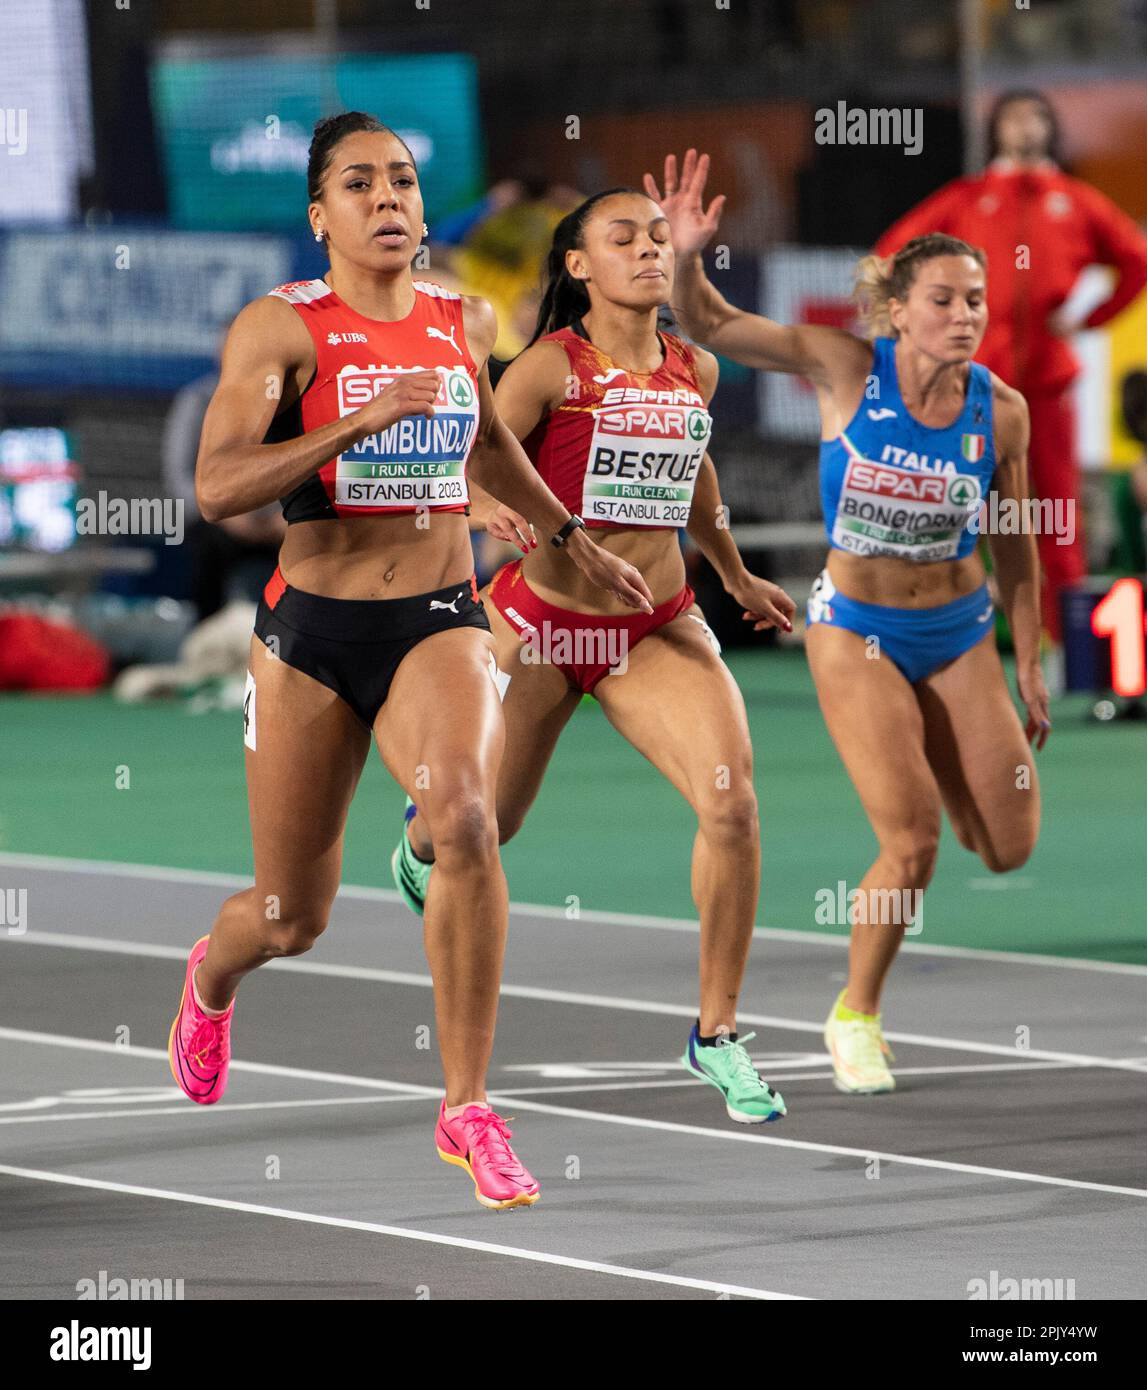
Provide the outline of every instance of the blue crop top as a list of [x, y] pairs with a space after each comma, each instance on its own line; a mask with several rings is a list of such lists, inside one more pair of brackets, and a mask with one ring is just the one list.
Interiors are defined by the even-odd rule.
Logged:
[[835, 439], [820, 443], [820, 490], [829, 545], [861, 556], [897, 556], [921, 563], [962, 558], [974, 550], [980, 532], [975, 520], [990, 488], [996, 462], [993, 438], [991, 373], [982, 364], [971, 362], [964, 410], [953, 424], [944, 428], [927, 427], [909, 414], [900, 395], [894, 356], [895, 339], [883, 337], [874, 341], [874, 360], [866, 396], [847, 428]]

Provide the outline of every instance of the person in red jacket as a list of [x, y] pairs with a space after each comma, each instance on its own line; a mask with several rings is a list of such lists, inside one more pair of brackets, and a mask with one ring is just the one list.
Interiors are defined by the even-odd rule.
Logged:
[[[931, 232], [949, 233], [987, 252], [989, 324], [977, 359], [1025, 396], [1031, 413], [1030, 475], [1033, 493], [1044, 499], [1078, 499], [1079, 475], [1070, 387], [1080, 368], [1067, 337], [1076, 330], [1098, 328], [1119, 313], [1147, 286], [1147, 239], [1133, 221], [1095, 188], [1064, 173], [1058, 162], [1059, 131], [1055, 113], [1046, 97], [1037, 91], [1015, 90], [1001, 95], [989, 116], [990, 162], [984, 173], [951, 181], [892, 225], [875, 245], [877, 255], [890, 255], [913, 238]], [[1042, 622], [1053, 641], [1060, 641], [1059, 594], [1083, 578], [1087, 567], [1078, 505], [1072, 541], [1048, 532], [1037, 537], [1044, 576]], [[1092, 263], [1114, 267], [1118, 276], [1110, 296], [1080, 321], [1069, 321], [1062, 309], [1082, 269]]]

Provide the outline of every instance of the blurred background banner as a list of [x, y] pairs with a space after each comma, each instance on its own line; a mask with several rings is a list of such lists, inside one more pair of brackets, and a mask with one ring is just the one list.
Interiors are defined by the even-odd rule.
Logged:
[[4, 113], [5, 155], [0, 176], [0, 223], [27, 221], [67, 221], [79, 210], [79, 183], [93, 168], [88, 36], [83, 0], [6, 0], [0, 11], [0, 101]]
[[[856, 316], [850, 293], [857, 257], [863, 253], [854, 248], [779, 247], [762, 258], [758, 313], [784, 324], [817, 324], [854, 330]], [[793, 440], [816, 438], [820, 427], [816, 398], [812, 386], [803, 378], [763, 372], [756, 376], [760, 412], [759, 423], [762, 434]]]
[[610, 113], [595, 117], [571, 140], [565, 124], [526, 113], [516, 145], [522, 160], [543, 167], [557, 180], [588, 189], [640, 184], [640, 173], [648, 168], [660, 172], [666, 152], [694, 146], [712, 152], [712, 186], [729, 194], [728, 216], [723, 218], [719, 242], [741, 250], [792, 237], [797, 221], [797, 178], [812, 156], [812, 107], [807, 101], [766, 101], [720, 105], [684, 103], [676, 99], [643, 111]]
[[465, 54], [412, 55], [400, 57], [255, 54], [233, 56], [218, 52], [219, 44], [179, 39], [163, 46], [150, 71], [172, 225], [189, 229], [296, 229], [306, 200], [307, 151], [315, 122], [332, 109], [386, 110], [385, 119], [409, 145], [419, 167], [428, 221], [472, 203], [483, 191], [476, 64]]
[[74, 458], [74, 442], [60, 429], [0, 429], [0, 544], [30, 551], [62, 552], [75, 542], [77, 531], [78, 470]]
[[302, 268], [305, 247], [295, 238], [237, 234], [220, 238], [163, 229], [122, 226], [116, 229], [53, 229], [0, 232], [0, 374], [8, 384], [54, 389], [104, 386], [135, 391], [172, 391], [213, 363], [223, 333], [241, 306]]

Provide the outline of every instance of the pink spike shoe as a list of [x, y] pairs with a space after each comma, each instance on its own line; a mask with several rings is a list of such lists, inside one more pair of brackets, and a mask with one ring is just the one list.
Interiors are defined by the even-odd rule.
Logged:
[[519, 1160], [508, 1142], [512, 1133], [504, 1120], [491, 1109], [475, 1104], [469, 1105], [457, 1119], [446, 1119], [444, 1099], [440, 1109], [435, 1135], [438, 1154], [443, 1161], [462, 1167], [473, 1179], [477, 1201], [491, 1209], [506, 1209], [534, 1204], [540, 1196], [539, 1184]]
[[183, 1092], [192, 1100], [204, 1105], [217, 1103], [226, 1089], [231, 1051], [229, 1033], [235, 1002], [221, 1016], [214, 1018], [206, 1016], [196, 1003], [192, 986], [193, 973], [205, 956], [209, 937], [203, 937], [194, 946], [189, 957], [181, 1003], [169, 1036], [169, 1059], [173, 1076]]

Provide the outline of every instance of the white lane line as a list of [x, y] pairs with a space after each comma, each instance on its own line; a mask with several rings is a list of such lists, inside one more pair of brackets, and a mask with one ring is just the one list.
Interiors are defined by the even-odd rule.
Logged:
[[[189, 1106], [185, 1099], [169, 1106], [153, 1105], [141, 1108], [94, 1111], [70, 1111], [66, 1109], [0, 1116], [0, 1125], [64, 1121], [146, 1117], [150, 1115], [203, 1117], [208, 1107]], [[683, 1076], [679, 1078], [639, 1081], [595, 1082], [542, 1085], [527, 1087], [499, 1088], [497, 1094], [503, 1098], [536, 1095], [558, 1096], [567, 1093], [652, 1090], [700, 1085], [696, 1077]], [[340, 1097], [319, 1099], [227, 1103], [218, 1113], [231, 1114], [235, 1112], [405, 1102], [433, 1098], [428, 1096], [402, 1095]], [[1039, 1070], [1061, 1070], [1073, 1064], [1034, 1062], [1033, 1063], [973, 1065], [950, 1067], [897, 1068], [895, 1076], [962, 1074], [966, 1073]], [[786, 1083], [791, 1080], [832, 1080], [833, 1072], [829, 1070], [777, 1073], [775, 1079]]]
[[[352, 1075], [234, 1059], [230, 1063], [230, 1070], [256, 1074], [364, 1087], [408, 1096], [442, 1098], [442, 1088]], [[0, 1040], [89, 1051], [139, 1060], [160, 1060], [168, 1066], [168, 1055], [166, 1049], [138, 1046], [127, 1046], [99, 1039], [88, 1039], [71, 1036], [0, 1027]]]
[[[503, 983], [500, 992], [503, 997], [691, 1019], [696, 1017], [696, 1006]], [[1, 942], [95, 951], [185, 962], [188, 954], [184, 948], [71, 934], [30, 931], [17, 936], [0, 936]], [[262, 968], [312, 975], [432, 989], [434, 983], [429, 975], [310, 960], [281, 959], [270, 962]], [[1013, 1058], [1019, 1054], [1015, 1046], [887, 1030], [884, 1035], [891, 1042]], [[1147, 1060], [1110, 1058], [1048, 1049], [1026, 1048], [1023, 1057], [1084, 1067], [1110, 1069], [1147, 1075]], [[823, 1022], [738, 1011], [738, 1023], [819, 1035], [823, 1032]]]
[[[748, 1133], [628, 1116], [621, 1116], [524, 1100], [514, 1100], [517, 1107], [570, 1118], [601, 1121], [608, 1119], [627, 1126], [802, 1150], [812, 1152], [855, 1157], [866, 1160], [875, 1157], [887, 1162], [980, 1176], [1142, 1198], [1147, 1198], [1147, 1189], [1093, 1182], [889, 1152], [780, 1138], [755, 1132]], [[488, 1093], [493, 1100], [500, 1100], [500, 1093], [492, 1090]]]
[[[889, 1162], [952, 1172], [1119, 1195], [1147, 1197], [1147, 1188], [1126, 1187], [881, 1151], [774, 1137], [759, 1133], [715, 1128], [565, 1107], [517, 1097], [508, 1097], [518, 1109], [571, 1118], [725, 1141], [755, 1143], [810, 1152], [857, 1157], [866, 1160], [874, 1156]], [[410, 1095], [441, 1097], [441, 1089], [374, 1078], [232, 1060], [231, 1069], [347, 1085]], [[130, 1057], [168, 1060], [166, 1051], [156, 1048], [125, 1047], [111, 1042], [0, 1028], [0, 1038]], [[500, 1102], [503, 1093], [491, 1087], [487, 1093], [492, 1102]]]
[[801, 1296], [707, 1280], [666, 1274], [460, 1237], [449, 1236], [403, 1227], [323, 1215], [195, 1194], [0, 1164], [0, 1174], [37, 1181], [275, 1218], [308, 1224], [363, 1232], [419, 1242], [471, 1250], [527, 1261], [633, 1280], [740, 1296], [760, 1300], [806, 1300]]
[[1029, 889], [1035, 886], [1035, 880], [1029, 877], [1021, 877], [1010, 874], [993, 877], [974, 877], [967, 880], [968, 887], [974, 890], [995, 891], [1012, 891]]
[[[197, 884], [238, 890], [252, 885], [250, 876], [217, 872], [109, 861], [6, 852], [0, 852], [0, 866]], [[957, 958], [1145, 976], [1147, 965], [1025, 952], [1013, 952], [906, 941], [901, 945], [901, 952]], [[696, 919], [679, 919], [647, 914], [634, 914], [582, 908], [579, 913], [578, 924], [670, 930], [698, 934], [699, 927]], [[821, 945], [840, 948], [848, 947], [848, 933], [806, 931], [756, 926], [753, 935], [805, 945]], [[397, 891], [372, 887], [343, 884], [338, 893], [344, 899], [400, 905], [403, 900]], [[510, 903], [510, 914], [567, 921], [566, 909], [546, 904]]]
[[[610, 1082], [560, 1083], [549, 1086], [517, 1087], [509, 1089], [499, 1086], [497, 1093], [501, 1098], [534, 1095], [557, 1095], [564, 1092], [633, 1091], [673, 1088], [704, 1084], [695, 1077], [682, 1077], [673, 1079]], [[1004, 1072], [1038, 1070], [1062, 1070], [1074, 1067], [1074, 1063], [1034, 1062], [1026, 1064], [973, 1065], [952, 1067], [895, 1068], [895, 1076], [899, 1078], [915, 1075], [943, 1075], [985, 1072]], [[779, 1088], [794, 1080], [833, 1080], [833, 1071], [823, 1070], [796, 1072], [777, 1071], [768, 1073], [773, 1083]], [[761, 1067], [762, 1072], [768, 1072], [768, 1068]]]
[[164, 882], [181, 882], [228, 888], [250, 887], [253, 881], [251, 877], [220, 872], [155, 866], [121, 861], [106, 861], [2, 851], [0, 855], [0, 867], [29, 868], [83, 874], [107, 875], [126, 878], [147, 879]]
[[[0, 1116], [0, 1125], [47, 1123], [57, 1121], [113, 1119], [145, 1117], [155, 1115], [188, 1117], [193, 1115], [205, 1122], [204, 1112], [208, 1107], [190, 1105], [184, 1098], [180, 1103], [169, 1106], [154, 1105], [142, 1108], [96, 1111], [70, 1111], [66, 1109], [17, 1115]], [[222, 1113], [351, 1105], [375, 1105], [425, 1099], [418, 1096], [396, 1095], [375, 1096], [371, 1095], [317, 1099], [244, 1102], [226, 1105]]]
[[[155, 1115], [203, 1118], [208, 1107], [192, 1106], [182, 1099], [178, 1103], [116, 1110], [70, 1111], [66, 1106], [57, 1110], [5, 1115], [0, 1113], [0, 1125], [46, 1123], [58, 1121], [139, 1118]], [[498, 1096], [505, 1097], [610, 1091], [632, 1091], [686, 1087], [700, 1084], [696, 1077], [684, 1077], [659, 1080], [572, 1083], [498, 1089]], [[433, 1097], [403, 1094], [380, 1096], [351, 1096], [317, 1099], [228, 1103], [219, 1113], [230, 1114], [234, 1112], [408, 1102]], [[897, 1068], [896, 1077], [921, 1074], [938, 1075], [1004, 1071], [1062, 1070], [1070, 1064], [1034, 1062], [1025, 1064], [994, 1064], [947, 1067]], [[776, 1073], [775, 1080], [832, 1080], [830, 1070]], [[172, 1096], [181, 1094], [172, 1086]]]

